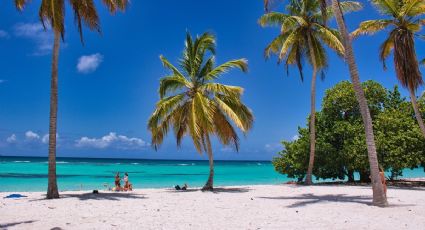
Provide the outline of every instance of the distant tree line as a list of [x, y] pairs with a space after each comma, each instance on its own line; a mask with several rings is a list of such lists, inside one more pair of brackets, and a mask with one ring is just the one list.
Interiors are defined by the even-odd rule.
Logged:
[[[332, 88], [327, 90], [322, 102], [322, 110], [316, 114], [317, 137], [316, 142], [316, 162], [313, 169], [313, 175], [318, 179], [347, 179], [352, 183], [355, 173], [360, 174], [360, 182], [370, 182], [366, 143], [363, 124], [353, 88], [350, 82], [342, 81]], [[367, 81], [362, 84], [372, 117], [375, 134], [378, 157], [381, 167], [390, 173], [390, 180], [402, 176], [402, 170], [406, 168], [415, 168], [425, 166], [425, 140], [416, 121], [414, 112], [410, 103], [400, 93], [396, 85], [392, 90], [388, 90], [375, 81]], [[298, 139], [291, 141], [282, 141], [284, 148], [273, 161], [276, 171], [302, 181], [308, 169], [310, 145], [308, 128], [300, 127], [298, 131]], [[424, 105], [425, 101], [421, 97], [418, 102], [420, 106], [422, 115], [425, 115]]]

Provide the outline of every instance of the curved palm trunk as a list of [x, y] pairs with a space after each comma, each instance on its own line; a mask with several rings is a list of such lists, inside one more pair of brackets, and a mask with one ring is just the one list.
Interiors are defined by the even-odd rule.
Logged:
[[56, 31], [54, 33], [54, 41], [52, 59], [51, 89], [50, 106], [49, 132], [48, 163], [48, 183], [47, 198], [50, 199], [59, 198], [57, 183], [56, 170], [56, 144], [57, 122], [58, 86], [58, 64], [60, 41], [60, 32]]
[[411, 102], [414, 110], [415, 116], [421, 130], [423, 136], [425, 137], [425, 126], [420, 112], [418, 106], [416, 99], [416, 96], [414, 91], [415, 90], [410, 87], [409, 86], [409, 91], [411, 99]]
[[206, 136], [207, 152], [209, 160], [209, 166], [210, 168], [209, 177], [205, 185], [203, 186], [202, 191], [212, 191], [213, 189], [213, 185], [214, 169], [214, 165], [212, 148], [210, 140], [208, 135]]
[[383, 207], [388, 206], [387, 198], [382, 185], [379, 173], [379, 169], [376, 149], [371, 116], [363, 90], [361, 86], [357, 67], [355, 60], [350, 37], [348, 34], [345, 23], [338, 0], [332, 0], [332, 4], [335, 15], [339, 29], [343, 37], [343, 41], [345, 49], [345, 58], [348, 63], [352, 82], [356, 97], [359, 104], [360, 110], [364, 124], [366, 137], [366, 142], [367, 146], [371, 177], [373, 193], [373, 205]]
[[313, 68], [313, 72], [311, 86], [311, 96], [310, 129], [310, 150], [309, 163], [305, 181], [305, 184], [310, 185], [312, 184], [312, 173], [314, 164], [315, 154], [316, 136], [315, 125], [315, 121], [316, 117], [315, 115], [316, 85], [317, 65], [314, 53], [314, 47], [311, 39], [308, 39], [309, 48], [310, 50]]

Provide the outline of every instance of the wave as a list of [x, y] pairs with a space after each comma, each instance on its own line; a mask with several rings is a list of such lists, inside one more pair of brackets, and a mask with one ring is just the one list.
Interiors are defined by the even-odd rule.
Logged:
[[12, 161], [15, 163], [30, 163], [32, 161]]
[[130, 163], [133, 165], [139, 165], [141, 163]]
[[57, 161], [56, 164], [68, 164], [70, 162], [62, 161]]

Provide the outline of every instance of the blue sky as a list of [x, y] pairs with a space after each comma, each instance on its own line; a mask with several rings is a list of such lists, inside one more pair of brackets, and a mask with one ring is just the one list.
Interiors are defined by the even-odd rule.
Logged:
[[[305, 125], [309, 109], [310, 79], [311, 71], [309, 67], [305, 67], [305, 81], [301, 82], [296, 69], [291, 69], [288, 77], [283, 66], [277, 66], [275, 57], [265, 62], [263, 55], [264, 46], [279, 32], [277, 28], [261, 28], [256, 21], [263, 14], [262, 0], [250, 1], [235, 0], [197, 1], [193, 0], [177, 1], [170, 0], [156, 1], [136, 0], [124, 14], [111, 15], [98, 3], [103, 35], [85, 30], [85, 47], [81, 44], [68, 6], [66, 20], [66, 35], [60, 51], [59, 80], [58, 156], [181, 159], [207, 159], [196, 153], [190, 141], [186, 140], [181, 149], [177, 149], [172, 133], [157, 153], [149, 146], [150, 136], [146, 127], [147, 120], [158, 98], [157, 92], [158, 80], [167, 73], [162, 66], [158, 58], [161, 53], [174, 63], [182, 52], [186, 30], [196, 35], [209, 30], [217, 36], [217, 63], [232, 59], [245, 57], [249, 60], [249, 74], [232, 72], [222, 78], [222, 83], [239, 85], [245, 88], [244, 102], [253, 110], [255, 117], [254, 129], [245, 137], [241, 136], [241, 151], [237, 153], [214, 142], [215, 159], [228, 160], [269, 160], [281, 149], [280, 140], [292, 140], [297, 133], [297, 127]], [[52, 33], [43, 31], [38, 20], [38, 1], [34, 1], [21, 13], [17, 12], [9, 0], [0, 2], [0, 155], [16, 155], [47, 156], [46, 136], [48, 125]], [[381, 33], [373, 37], [361, 37], [354, 44], [362, 81], [371, 79], [378, 81], [388, 88], [397, 84], [391, 58], [388, 62], [388, 71], [384, 71], [378, 59], [378, 49], [386, 34]], [[330, 64], [325, 80], [317, 83], [317, 106], [318, 110], [325, 90], [340, 81], [349, 79], [347, 66], [333, 53], [329, 52]], [[362, 11], [346, 16], [351, 31], [362, 20], [380, 17], [367, 1], [361, 1], [366, 8]], [[417, 41], [418, 57], [425, 57], [425, 42]]]

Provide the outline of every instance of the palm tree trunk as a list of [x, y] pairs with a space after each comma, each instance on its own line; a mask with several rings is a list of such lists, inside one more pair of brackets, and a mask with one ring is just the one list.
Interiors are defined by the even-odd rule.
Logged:
[[213, 189], [213, 185], [214, 169], [214, 165], [212, 148], [209, 136], [207, 134], [206, 136], [207, 152], [209, 160], [209, 166], [210, 168], [209, 177], [205, 185], [203, 186], [202, 191], [212, 191]]
[[52, 59], [51, 89], [50, 106], [49, 132], [48, 163], [48, 182], [47, 199], [59, 198], [57, 183], [56, 170], [56, 144], [57, 122], [57, 115], [58, 93], [58, 63], [60, 43], [60, 32], [55, 30], [54, 35], [54, 41]]
[[310, 129], [310, 150], [309, 163], [305, 181], [305, 184], [310, 185], [312, 184], [312, 174], [314, 163], [315, 156], [316, 134], [315, 127], [315, 123], [316, 115], [315, 117], [316, 91], [316, 81], [317, 69], [317, 65], [315, 57], [315, 52], [313, 44], [310, 36], [308, 37], [308, 41], [312, 62], [313, 68], [313, 72], [311, 86], [311, 96]]
[[353, 51], [350, 37], [348, 33], [339, 3], [339, 0], [332, 0], [332, 4], [339, 29], [342, 35], [345, 49], [345, 58], [348, 63], [352, 82], [356, 97], [359, 104], [360, 110], [364, 124], [365, 129], [366, 139], [372, 184], [373, 194], [373, 205], [383, 207], [388, 206], [387, 198], [383, 188], [379, 173], [379, 168], [376, 149], [372, 124], [372, 120], [365, 95], [360, 83], [359, 75]]
[[411, 100], [412, 105], [414, 110], [415, 116], [419, 125], [420, 128], [423, 136], [425, 137], [425, 126], [420, 112], [419, 109], [416, 99], [416, 96], [413, 88], [411, 87], [409, 87], [409, 89]]

